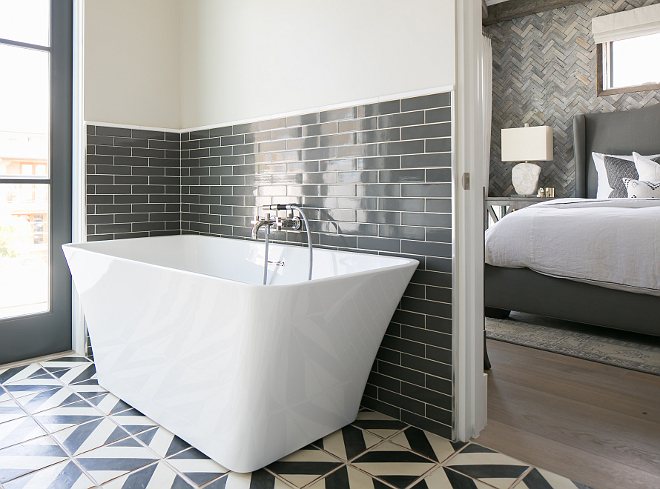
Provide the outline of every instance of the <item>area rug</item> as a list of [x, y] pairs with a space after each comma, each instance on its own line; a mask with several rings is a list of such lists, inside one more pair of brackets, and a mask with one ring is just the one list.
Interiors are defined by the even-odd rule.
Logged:
[[642, 372], [660, 375], [660, 338], [618, 331], [512, 311], [510, 318], [506, 319], [486, 318], [486, 334], [487, 338], [548, 351]]

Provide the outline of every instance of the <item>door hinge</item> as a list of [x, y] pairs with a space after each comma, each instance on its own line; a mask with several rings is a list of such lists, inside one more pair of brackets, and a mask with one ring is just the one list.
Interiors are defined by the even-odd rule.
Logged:
[[463, 173], [462, 179], [462, 183], [464, 190], [470, 190], [470, 173], [466, 172], [467, 173]]

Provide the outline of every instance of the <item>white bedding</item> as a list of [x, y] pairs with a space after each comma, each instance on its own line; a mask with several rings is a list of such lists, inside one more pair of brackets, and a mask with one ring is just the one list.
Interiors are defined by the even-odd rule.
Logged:
[[660, 296], [660, 199], [557, 199], [528, 207], [509, 214], [489, 228], [486, 234], [486, 263], [499, 267], [521, 268], [526, 267], [543, 274], [596, 284], [605, 287]]

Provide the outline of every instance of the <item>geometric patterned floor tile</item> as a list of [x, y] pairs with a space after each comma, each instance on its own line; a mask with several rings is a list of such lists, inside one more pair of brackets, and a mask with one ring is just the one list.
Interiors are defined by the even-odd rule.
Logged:
[[276, 474], [290, 483], [297, 487], [302, 487], [323, 476], [342, 465], [342, 461], [323, 451], [312, 445], [309, 445], [267, 466], [268, 470]]
[[515, 485], [515, 489], [590, 489], [589, 487], [572, 481], [566, 478], [542, 469], [533, 468], [519, 483]]
[[357, 419], [352, 424], [357, 427], [371, 432], [383, 438], [386, 438], [403, 429], [408, 425], [403, 422], [381, 413], [366, 410], [368, 411], [360, 411], [357, 416]]
[[404, 488], [408, 486], [421, 476], [436, 466], [434, 462], [393, 443], [386, 441], [367, 452], [352, 462], [352, 465], [398, 488]]
[[39, 362], [42, 367], [50, 372], [53, 372], [65, 369], [69, 369], [87, 363], [91, 363], [87, 358], [74, 354], [63, 357], [57, 358], [57, 359]]
[[51, 376], [43, 376], [33, 379], [29, 378], [16, 381], [9, 383], [3, 385], [5, 389], [16, 398], [31, 394], [63, 387], [62, 384], [56, 379]]
[[367, 431], [361, 430], [351, 425], [348, 425], [343, 428], [332, 433], [312, 443], [313, 445], [329, 452], [345, 461], [350, 460], [380, 442], [381, 438]]
[[26, 416], [25, 412], [14, 400], [8, 400], [0, 403], [0, 423], [2, 423], [16, 419]]
[[53, 432], [101, 418], [102, 414], [95, 408], [90, 405], [85, 401], [81, 401], [71, 404], [54, 408], [34, 415], [35, 419], [43, 425], [48, 431]]
[[529, 465], [495, 451], [476, 444], [469, 444], [458, 453], [447, 461], [444, 465], [475, 479], [478, 479], [500, 489], [508, 489], [523, 473], [529, 469]]
[[439, 436], [414, 427], [410, 427], [393, 437], [390, 441], [420, 454], [437, 462], [442, 462], [452, 455], [458, 450], [466, 445], [466, 443], [456, 442], [452, 442]]
[[90, 379], [85, 381], [70, 385], [68, 387], [82, 397], [88, 399], [99, 395], [108, 391], [102, 387], [98, 385], [98, 381], [95, 379]]
[[112, 415], [129, 409], [132, 407], [109, 392], [105, 392], [95, 397], [88, 399], [88, 402], [94, 405], [106, 415]]
[[11, 395], [9, 395], [0, 385], [0, 402], [4, 402], [8, 400], [12, 400], [13, 399]]
[[4, 484], [4, 489], [87, 489], [95, 486], [94, 482], [85, 475], [73, 461], [68, 460], [44, 469], [28, 474]]
[[0, 384], [10, 383], [12, 382], [29, 378], [38, 377], [49, 374], [37, 363], [34, 363], [29, 365], [4, 369], [0, 369]]
[[150, 465], [139, 470], [110, 481], [103, 485], [103, 489], [189, 489], [194, 488], [163, 461]]
[[96, 377], [96, 370], [94, 364], [90, 362], [67, 369], [50, 373], [58, 378], [64, 384], [73, 384], [91, 379]]
[[169, 457], [186, 449], [190, 448], [190, 445], [174, 434], [164, 428], [159, 426], [160, 427], [153, 428], [136, 435], [137, 438], [151, 449], [162, 458]]
[[391, 487], [380, 481], [350, 466], [344, 466], [311, 485], [308, 489], [386, 489], [391, 489]]
[[229, 470], [209, 458], [205, 455], [194, 448], [190, 448], [173, 456], [165, 460], [177, 470], [198, 485], [202, 485], [223, 475]]
[[157, 461], [157, 459], [151, 451], [144, 447], [132, 438], [128, 438], [109, 445], [104, 446], [82, 454], [75, 458], [85, 470], [95, 479], [97, 483], [102, 484], [110, 480], [128, 473]]
[[158, 425], [154, 421], [144, 415], [135, 409], [131, 409], [112, 415], [112, 419], [119, 424], [130, 433], [134, 435]]
[[291, 489], [288, 485], [263, 468], [254, 472], [245, 474], [232, 472], [204, 486], [203, 489]]
[[445, 467], [439, 467], [425, 478], [413, 486], [411, 489], [492, 489], [492, 487], [482, 482], [475, 480]]
[[65, 429], [52, 434], [53, 437], [62, 444], [69, 453], [74, 456], [120, 440], [128, 437], [129, 434], [108, 418], [100, 418], [90, 422]]
[[24, 442], [28, 440], [46, 435], [46, 432], [29, 416], [0, 424], [0, 449]]
[[36, 393], [28, 394], [17, 399], [17, 402], [20, 404], [31, 414], [61, 406], [81, 401], [81, 397], [65, 387], [58, 389], [52, 389]]
[[69, 457], [66, 454], [53, 439], [48, 436], [44, 436], [16, 445], [0, 450], [0, 483], [5, 483], [21, 476], [65, 460]]

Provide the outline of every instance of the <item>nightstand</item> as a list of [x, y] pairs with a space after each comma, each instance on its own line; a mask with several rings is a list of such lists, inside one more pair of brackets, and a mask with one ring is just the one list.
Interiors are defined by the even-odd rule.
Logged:
[[511, 196], [507, 197], [485, 197], [485, 207], [486, 211], [485, 216], [485, 227], [488, 228], [490, 223], [494, 223], [511, 212], [538, 203], [553, 200], [555, 197], [535, 197], [531, 196], [527, 197], [519, 196]]

